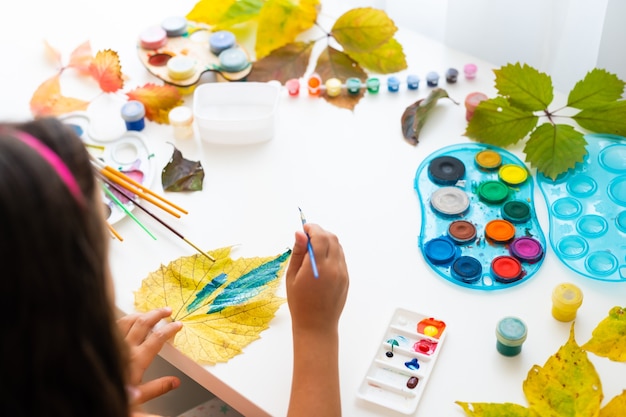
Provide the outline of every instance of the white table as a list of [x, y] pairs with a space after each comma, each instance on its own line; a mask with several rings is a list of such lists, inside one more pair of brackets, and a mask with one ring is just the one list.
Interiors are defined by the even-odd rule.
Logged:
[[[318, 223], [337, 234], [343, 244], [351, 277], [350, 294], [340, 323], [341, 341], [340, 362], [343, 415], [351, 417], [385, 415], [380, 409], [357, 400], [356, 393], [395, 309], [401, 307], [445, 320], [449, 334], [415, 416], [463, 416], [455, 401], [526, 403], [521, 385], [533, 363], [541, 365], [567, 340], [570, 325], [552, 319], [550, 293], [561, 282], [573, 282], [584, 291], [584, 300], [576, 322], [577, 341], [582, 345], [612, 306], [625, 305], [626, 285], [595, 281], [576, 274], [563, 265], [549, 247], [539, 273], [525, 283], [505, 290], [492, 292], [470, 290], [445, 281], [429, 268], [417, 246], [421, 215], [413, 181], [419, 163], [442, 146], [465, 142], [465, 110], [462, 103], [468, 92], [479, 91], [494, 95], [492, 66], [403, 29], [396, 35], [407, 55], [409, 69], [399, 75], [416, 74], [424, 80], [426, 73], [475, 62], [479, 68], [477, 79], [470, 81], [461, 76], [455, 85], [440, 84], [461, 106], [443, 99], [421, 133], [419, 145], [412, 147], [401, 138], [400, 117], [405, 108], [429, 92], [423, 80], [419, 90], [366, 95], [352, 113], [303, 94], [299, 98], [281, 97], [276, 135], [269, 143], [240, 147], [208, 145], [198, 139], [174, 142], [186, 158], [201, 161], [206, 173], [203, 192], [167, 194], [191, 213], [171, 222], [184, 236], [206, 249], [238, 244], [232, 257], [276, 255], [293, 243], [293, 233], [301, 227], [297, 207], [301, 206], [310, 222]], [[3, 119], [21, 119], [29, 117], [28, 101], [37, 86], [55, 72], [45, 58], [41, 40], [46, 39], [66, 55], [83, 41], [90, 40], [94, 51], [111, 48], [120, 54], [123, 72], [128, 76], [125, 90], [157, 80], [142, 67], [136, 55], [135, 42], [138, 32], [170, 15], [185, 15], [195, 1], [108, 2], [104, 3], [66, 0], [58, 2], [19, 2], [4, 6], [1, 44], [7, 61], [0, 70], [1, 114]], [[268, 330], [227, 363], [201, 367], [168, 344], [161, 353], [164, 358], [244, 414], [251, 416], [285, 416], [288, 404], [292, 365], [290, 317], [286, 303], [279, 309]], [[111, 242], [111, 259], [119, 310], [133, 312], [134, 294], [148, 273], [181, 256], [195, 254], [192, 249], [140, 212], [136, 213], [159, 238], [155, 242], [127, 218], [115, 226], [126, 240]], [[505, 315], [516, 315], [526, 322], [530, 331], [521, 355], [509, 359], [495, 350], [495, 323]], [[626, 388], [626, 366], [589, 355], [601, 377], [606, 401]], [[149, 122], [144, 132], [155, 155], [155, 163], [161, 168], [171, 155], [172, 127]], [[92, 98], [98, 90], [69, 72], [62, 77], [68, 95]], [[124, 97], [100, 97], [90, 111], [119, 124], [114, 104]], [[542, 227], [547, 231], [547, 212], [540, 191], [535, 188], [535, 207]], [[160, 190], [159, 172], [151, 186]], [[523, 160], [520, 149], [512, 150]]]

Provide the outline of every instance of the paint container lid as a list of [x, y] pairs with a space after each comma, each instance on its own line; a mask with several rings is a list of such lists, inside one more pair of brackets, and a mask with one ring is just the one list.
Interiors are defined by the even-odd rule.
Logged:
[[233, 47], [233, 48], [226, 49], [219, 54], [220, 67], [223, 71], [230, 72], [237, 72], [242, 70], [246, 68], [249, 64], [248, 59], [245, 53], [241, 48], [237, 48]]
[[511, 255], [522, 262], [526, 262], [531, 264], [539, 261], [543, 256], [543, 246], [539, 241], [531, 237], [525, 236], [514, 239], [509, 246], [509, 251]]
[[424, 248], [424, 252], [426, 256], [433, 264], [440, 265], [448, 264], [454, 260], [458, 253], [458, 250], [452, 241], [446, 238], [435, 238], [425, 243]]
[[176, 126], [187, 126], [193, 122], [193, 113], [192, 109], [186, 106], [178, 106], [171, 109], [168, 114], [169, 121], [171, 125]]
[[213, 54], [218, 55], [223, 51], [227, 49], [231, 48], [235, 45], [236, 41], [235, 35], [229, 31], [223, 30], [214, 32], [209, 38], [209, 43], [210, 49]]
[[553, 304], [552, 313], [553, 317], [560, 321], [567, 322], [575, 319], [578, 308], [582, 305], [583, 299], [583, 292], [576, 286], [569, 283], [562, 283], [555, 287], [552, 294], [552, 300]]
[[353, 94], [357, 94], [360, 92], [361, 86], [361, 81], [359, 78], [355, 77], [351, 77], [346, 80], [346, 86], [348, 93]]
[[464, 244], [473, 241], [476, 237], [477, 233], [475, 225], [469, 221], [463, 220], [458, 220], [451, 222], [448, 228], [448, 235], [458, 244]]
[[486, 149], [477, 153], [474, 158], [476, 165], [480, 168], [487, 170], [492, 170], [497, 168], [501, 166], [502, 161], [502, 157], [499, 153], [495, 151], [490, 149]]
[[427, 85], [433, 87], [438, 85], [439, 78], [439, 74], [436, 72], [432, 71], [428, 73], [426, 77]]
[[467, 79], [474, 79], [476, 75], [477, 71], [477, 65], [473, 63], [469, 63], [464, 66], [464, 74]]
[[519, 165], [513, 164], [507, 164], [502, 166], [499, 170], [498, 174], [501, 180], [510, 185], [518, 185], [523, 184], [527, 180], [528, 176], [528, 172], [525, 167]]
[[151, 27], [141, 32], [139, 37], [141, 46], [145, 49], [154, 50], [159, 49], [167, 43], [167, 33], [163, 28], [159, 27]]
[[488, 222], [485, 226], [485, 237], [493, 241], [502, 243], [507, 242], [514, 238], [515, 234], [515, 226], [510, 222], [506, 220], [500, 219], [495, 219]]
[[510, 256], [502, 255], [493, 259], [491, 263], [491, 273], [498, 282], [507, 283], [516, 281], [522, 277], [523, 271], [521, 264], [518, 260]]
[[458, 78], [459, 71], [457, 69], [453, 68], [449, 68], [446, 72], [445, 77], [446, 75], [446, 81], [449, 83], [456, 83]]
[[496, 327], [497, 349], [500, 353], [506, 356], [514, 356], [520, 353], [523, 344], [527, 337], [527, 326], [522, 320], [516, 317], [505, 317], [499, 321]]
[[290, 96], [297, 96], [299, 95], [300, 87], [300, 83], [299, 79], [295, 78], [293, 78], [286, 81], [285, 85], [286, 87]]
[[185, 17], [179, 16], [171, 16], [164, 19], [161, 24], [161, 29], [165, 30], [167, 37], [176, 37], [181, 36], [187, 33], [187, 21]]
[[387, 81], [388, 91], [392, 92], [396, 92], [399, 91], [400, 82], [399, 78], [395, 76], [390, 76], [392, 77], [388, 77]]
[[521, 200], [511, 200], [504, 203], [502, 207], [501, 213], [503, 218], [513, 223], [523, 223], [527, 221], [531, 218], [531, 209], [530, 204], [525, 201]]
[[187, 79], [191, 77], [195, 74], [195, 65], [196, 63], [194, 59], [188, 56], [184, 56], [175, 56], [168, 60], [167, 64], [167, 68], [169, 77], [175, 80], [183, 80]]
[[331, 78], [327, 80], [325, 84], [326, 88], [326, 92], [329, 97], [335, 97], [340, 95], [342, 86], [342, 82], [337, 78]]
[[469, 283], [475, 282], [482, 277], [482, 263], [477, 259], [470, 256], [461, 256], [455, 260], [451, 267], [451, 276], [462, 282]]
[[460, 159], [450, 156], [442, 156], [435, 158], [429, 163], [428, 170], [428, 176], [434, 183], [442, 185], [453, 185], [465, 176], [465, 165]]
[[500, 181], [493, 180], [483, 182], [478, 186], [477, 193], [480, 200], [486, 203], [491, 204], [500, 204], [508, 198], [509, 194], [509, 190], [508, 186]]
[[407, 84], [407, 88], [410, 90], [417, 90], [419, 87], [420, 78], [417, 75], [409, 74], [406, 80]]
[[366, 80], [366, 87], [368, 92], [374, 94], [379, 92], [380, 85], [380, 81], [379, 79], [374, 77], [371, 77]]
[[145, 108], [143, 104], [139, 101], [135, 100], [130, 100], [124, 104], [121, 109], [121, 115], [124, 120], [130, 122], [141, 120], [145, 115]]
[[430, 202], [433, 209], [441, 214], [448, 216], [455, 216], [464, 214], [468, 209], [470, 205], [470, 200], [467, 194], [462, 190], [456, 187], [442, 187], [431, 194]]

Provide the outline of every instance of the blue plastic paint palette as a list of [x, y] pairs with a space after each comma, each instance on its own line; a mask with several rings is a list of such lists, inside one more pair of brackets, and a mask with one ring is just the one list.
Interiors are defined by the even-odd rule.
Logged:
[[366, 401], [407, 415], [415, 412], [426, 385], [439, 355], [447, 334], [445, 322], [428, 316], [402, 309], [397, 309], [394, 313], [374, 358], [357, 392], [357, 396]]
[[445, 147], [432, 154], [421, 163], [415, 176], [414, 187], [418, 193], [422, 214], [422, 222], [418, 244], [427, 262], [435, 272], [452, 283], [469, 288], [483, 290], [497, 290], [511, 287], [527, 280], [535, 274], [543, 261], [546, 245], [544, 236], [536, 217], [533, 199], [533, 180], [523, 162], [514, 155], [504, 149], [483, 144], [467, 143]]
[[549, 233], [551, 246], [556, 254], [567, 267], [586, 277], [605, 281], [624, 282], [626, 278], [626, 138], [610, 135], [590, 134], [585, 136], [588, 143], [587, 148], [588, 153], [584, 161], [560, 176], [554, 181], [538, 173], [537, 181], [546, 201], [549, 214], [550, 229]]

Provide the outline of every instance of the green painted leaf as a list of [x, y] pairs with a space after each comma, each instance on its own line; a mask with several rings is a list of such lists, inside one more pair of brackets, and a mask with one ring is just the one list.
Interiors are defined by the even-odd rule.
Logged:
[[425, 123], [435, 107], [439, 99], [444, 98], [448, 98], [456, 104], [458, 105], [458, 103], [451, 99], [448, 94], [447, 91], [441, 88], [433, 88], [427, 97], [419, 100], [406, 108], [401, 118], [401, 125], [404, 138], [406, 141], [413, 145], [417, 145], [420, 132]]
[[512, 105], [528, 111], [539, 111], [547, 109], [553, 98], [553, 88], [551, 78], [546, 74], [540, 72], [525, 64], [523, 65], [517, 64], [507, 64], [499, 69], [493, 70], [496, 76], [495, 81], [495, 85], [500, 95], [506, 97]]
[[[327, 80], [331, 78], [336, 78], [345, 83], [348, 78], [353, 77], [357, 78], [363, 81], [367, 79], [367, 73], [353, 60], [345, 53], [329, 46], [320, 53], [314, 71], [320, 76], [322, 80]], [[338, 107], [353, 110], [356, 105], [364, 95], [364, 91], [362, 88], [359, 94], [342, 94], [336, 97], [329, 97], [325, 94], [321, 95], [325, 100]]]
[[379, 48], [390, 40], [398, 29], [394, 23], [383, 10], [368, 8], [357, 8], [348, 11], [337, 19], [331, 30], [331, 34], [346, 52], [362, 53], [371, 52]]
[[515, 144], [522, 139], [537, 125], [538, 119], [530, 110], [524, 110], [514, 107], [504, 97], [497, 97], [480, 102], [474, 112], [473, 116], [469, 122], [464, 135], [477, 141], [503, 147]]
[[591, 108], [585, 109], [581, 111], [572, 117], [580, 126], [593, 132], [626, 136], [626, 100], [620, 100]]
[[626, 413], [626, 389], [622, 393], [613, 398], [607, 405], [600, 410], [599, 417], [623, 417]]
[[589, 109], [611, 102], [619, 100], [624, 90], [625, 83], [614, 74], [610, 73], [605, 70], [597, 68], [587, 73], [584, 79], [578, 82], [569, 94], [568, 99], [567, 106], [579, 109]]
[[474, 417], [535, 417], [536, 415], [533, 411], [514, 403], [504, 403], [500, 404], [496, 403], [471, 403], [456, 401], [456, 403], [463, 408], [467, 416]]
[[182, 153], [175, 147], [172, 156], [162, 171], [161, 178], [164, 191], [199, 191], [203, 189], [204, 169], [199, 161], [195, 162], [183, 158]]
[[523, 384], [523, 389], [530, 406], [537, 414], [543, 417], [581, 416], [597, 416], [603, 397], [601, 382], [593, 364], [589, 360], [586, 352], [579, 347], [574, 338], [574, 326], [572, 322], [569, 339], [557, 352], [547, 360], [543, 367], [536, 365], [529, 371], [527, 378]]
[[396, 40], [392, 38], [389, 41], [373, 51], [360, 53], [347, 51], [347, 54], [364, 68], [375, 73], [386, 74], [398, 72], [407, 68], [407, 64], [401, 44]]
[[302, 77], [305, 73], [308, 66], [315, 42], [294, 42], [286, 45], [273, 51], [267, 56], [255, 62], [252, 71], [247, 77], [247, 81], [266, 81], [277, 80], [283, 84], [290, 79]]
[[582, 349], [602, 357], [605, 357], [613, 361], [626, 362], [626, 308], [616, 306], [611, 309], [608, 316], [599, 323], [597, 327], [593, 330], [591, 339], [582, 346]]
[[526, 144], [524, 150], [528, 162], [540, 172], [554, 181], [559, 175], [574, 167], [576, 163], [583, 162], [584, 158], [587, 153], [586, 148], [587, 143], [582, 133], [575, 130], [572, 126], [568, 125], [544, 123], [534, 130]]

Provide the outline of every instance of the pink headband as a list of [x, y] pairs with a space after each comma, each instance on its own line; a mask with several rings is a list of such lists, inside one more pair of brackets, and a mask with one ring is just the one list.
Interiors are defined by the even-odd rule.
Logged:
[[79, 186], [75, 178], [67, 166], [58, 155], [38, 139], [26, 132], [18, 131], [14, 133], [17, 138], [37, 152], [42, 158], [46, 160], [49, 164], [56, 172], [74, 198], [80, 205], [84, 204], [83, 196]]

